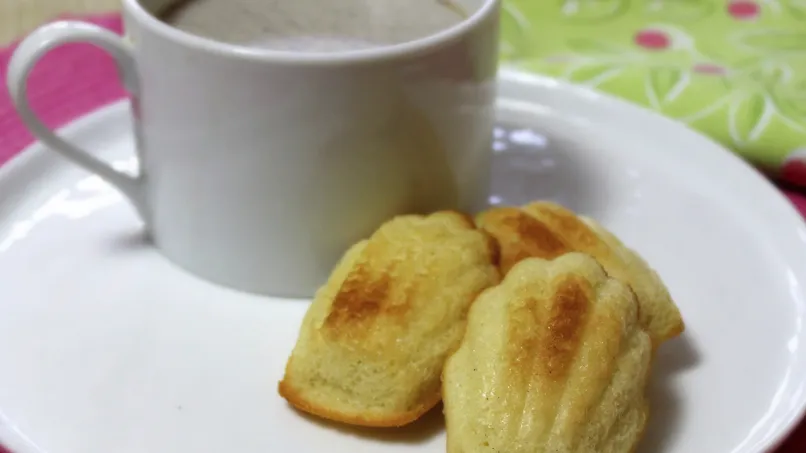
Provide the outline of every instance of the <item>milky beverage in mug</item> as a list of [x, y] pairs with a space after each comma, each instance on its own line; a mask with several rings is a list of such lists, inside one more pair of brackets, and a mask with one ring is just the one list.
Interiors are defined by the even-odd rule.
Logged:
[[[194, 0], [178, 5], [173, 0], [122, 0], [126, 40], [91, 24], [71, 21], [58, 22], [38, 29], [20, 44], [10, 62], [7, 82], [12, 99], [25, 124], [46, 146], [111, 183], [132, 202], [156, 248], [170, 261], [199, 277], [234, 289], [268, 295], [311, 297], [346, 249], [395, 215], [450, 208], [470, 212], [483, 208], [488, 194], [497, 64], [499, 0]], [[26, 77], [39, 58], [55, 47], [69, 42], [90, 42], [114, 56], [131, 99], [135, 151], [141, 174], [131, 177], [92, 157], [95, 151], [70, 145], [37, 119], [24, 94]]]
[[173, 4], [159, 12], [160, 19], [183, 31], [220, 41], [269, 49], [308, 52], [326, 52], [363, 49], [411, 41], [429, 36], [459, 23], [467, 17], [464, 7], [452, 0], [185, 0]]

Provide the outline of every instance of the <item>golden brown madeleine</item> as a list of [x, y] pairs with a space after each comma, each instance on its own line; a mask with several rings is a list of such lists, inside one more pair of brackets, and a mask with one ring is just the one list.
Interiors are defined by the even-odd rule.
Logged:
[[454, 212], [440, 212], [426, 217], [413, 215], [398, 217], [386, 223], [367, 240], [354, 245], [342, 259], [323, 288], [317, 293], [304, 319], [297, 343], [287, 364], [285, 376], [279, 386], [279, 393], [298, 409], [325, 418], [350, 424], [368, 426], [400, 426], [412, 422], [437, 404], [441, 398], [440, 376], [445, 360], [458, 346], [464, 333], [468, 309], [480, 292], [499, 281], [495, 242], [476, 228], [468, 217]]
[[651, 340], [638, 321], [638, 305], [634, 294], [626, 284], [609, 277], [592, 257], [579, 253], [570, 253], [551, 261], [535, 258], [525, 259], [514, 266], [501, 284], [484, 292], [470, 309], [466, 334], [459, 349], [448, 359], [443, 374], [443, 399], [448, 435], [448, 453], [628, 453], [633, 451], [643, 432], [648, 416], [648, 403], [645, 393], [652, 353]]
[[573, 251], [582, 252], [593, 256], [604, 268], [608, 274], [629, 284], [639, 299], [641, 324], [651, 335], [655, 347], [667, 340], [679, 335], [684, 329], [684, 324], [679, 310], [659, 276], [637, 253], [627, 247], [611, 233], [591, 219], [579, 216], [559, 205], [547, 202], [535, 202], [521, 208], [511, 207], [494, 208], [477, 216], [477, 225], [493, 236], [499, 243], [501, 251], [501, 269], [504, 274], [520, 260], [529, 257], [551, 259]]

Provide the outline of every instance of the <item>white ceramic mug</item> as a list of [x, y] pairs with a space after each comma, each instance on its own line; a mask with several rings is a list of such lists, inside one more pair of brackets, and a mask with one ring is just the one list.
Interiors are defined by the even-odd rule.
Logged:
[[[33, 32], [17, 48], [8, 67], [8, 87], [19, 114], [37, 138], [73, 162], [105, 179], [127, 196], [141, 216], [155, 245], [168, 259], [201, 278], [244, 291], [279, 296], [310, 296], [325, 280], [333, 265], [349, 245], [368, 235], [384, 221], [397, 214], [449, 208], [474, 211], [487, 202], [498, 43], [498, 0], [460, 0], [470, 16], [452, 27], [414, 41], [350, 51], [325, 53], [277, 51], [222, 43], [183, 32], [153, 17], [159, 0], [123, 0], [123, 10], [128, 40], [87, 23], [66, 21], [49, 24]], [[130, 96], [140, 173], [135, 178], [122, 173], [59, 137], [36, 117], [25, 96], [26, 78], [37, 61], [50, 49], [69, 42], [88, 42], [107, 50], [116, 60]]]

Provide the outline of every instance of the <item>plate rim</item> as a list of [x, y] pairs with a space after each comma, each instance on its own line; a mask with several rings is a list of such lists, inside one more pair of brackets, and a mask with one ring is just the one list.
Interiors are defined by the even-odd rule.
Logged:
[[[720, 164], [727, 166], [769, 201], [775, 200], [777, 220], [793, 226], [801, 239], [800, 255], [803, 260], [802, 267], [806, 273], [806, 220], [772, 182], [745, 160], [715, 140], [682, 123], [642, 106], [592, 88], [502, 65], [498, 72], [497, 84], [530, 85], [545, 90], [551, 90], [565, 96], [585, 98], [587, 102], [605, 103], [626, 111], [631, 111], [668, 128], [674, 128], [702, 145], [698, 152], [710, 154], [712, 158], [721, 160]], [[85, 134], [92, 134], [97, 125], [131, 107], [130, 98], [122, 98], [102, 105], [57, 128], [57, 134], [75, 139]], [[806, 392], [801, 392], [795, 404], [791, 404], [779, 420], [783, 421], [753, 453], [770, 452], [781, 446], [806, 419]], [[48, 158], [65, 159], [35, 140], [0, 166], [0, 181], [16, 176], [23, 176], [27, 166], [46, 163]], [[19, 432], [0, 408], [0, 450], [6, 448], [12, 453], [43, 453], [41, 449], [23, 433]], [[801, 361], [806, 367], [806, 353], [800, 352]], [[498, 94], [495, 99], [506, 98]], [[806, 332], [800, 335], [806, 340]], [[65, 160], [63, 164], [74, 165]]]

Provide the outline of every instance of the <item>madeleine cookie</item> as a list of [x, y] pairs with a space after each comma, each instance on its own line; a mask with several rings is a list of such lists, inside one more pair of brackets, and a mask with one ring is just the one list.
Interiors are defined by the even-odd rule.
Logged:
[[447, 361], [443, 377], [443, 399], [448, 439], [448, 453], [630, 453], [641, 438], [648, 416], [648, 402], [645, 393], [652, 355], [651, 339], [639, 324], [637, 300], [628, 285], [609, 277], [592, 256], [571, 252], [550, 262], [536, 257], [522, 260], [512, 268], [501, 284], [483, 293], [470, 309], [466, 334], [460, 347]]
[[458, 346], [464, 333], [467, 311], [479, 293], [499, 281], [496, 243], [484, 233], [477, 230], [469, 218], [454, 212], [440, 212], [426, 217], [413, 215], [397, 217], [386, 223], [368, 239], [353, 246], [342, 259], [323, 288], [318, 291], [305, 317], [297, 343], [287, 364], [285, 376], [279, 385], [279, 393], [298, 409], [331, 420], [357, 425], [382, 427], [404, 425], [413, 421], [437, 404], [441, 398], [440, 377], [445, 360]]
[[684, 324], [679, 310], [659, 276], [637, 253], [627, 247], [611, 233], [592, 219], [580, 216], [561, 206], [547, 202], [535, 202], [519, 208], [513, 207], [494, 208], [480, 214], [476, 220], [478, 227], [493, 236], [499, 244], [501, 255], [501, 270], [504, 274], [521, 260], [530, 257], [552, 259], [574, 251], [589, 254], [601, 264], [609, 275], [629, 284], [638, 297], [641, 324], [649, 332], [655, 347], [667, 340], [679, 335], [684, 329]]

